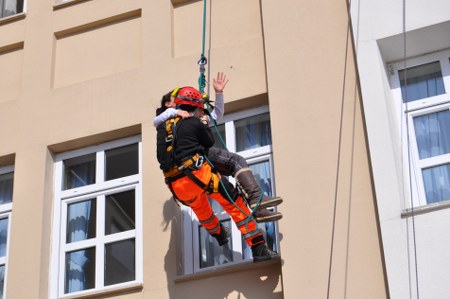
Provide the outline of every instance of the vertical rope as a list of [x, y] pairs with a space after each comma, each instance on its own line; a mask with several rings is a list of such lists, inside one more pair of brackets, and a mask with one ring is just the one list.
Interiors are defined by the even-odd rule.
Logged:
[[331, 285], [331, 277], [333, 260], [333, 256], [335, 236], [337, 205], [338, 196], [339, 182], [340, 178], [339, 177], [340, 163], [342, 143], [343, 126], [344, 108], [345, 93], [346, 83], [347, 65], [348, 59], [348, 50], [350, 30], [350, 14], [348, 14], [348, 20], [346, 38], [346, 44], [344, 62], [343, 79], [342, 86], [341, 99], [340, 122], [339, 126], [338, 149], [337, 156], [336, 173], [335, 188], [334, 195], [333, 218], [331, 242], [330, 250], [328, 278], [327, 293], [327, 299], [331, 298], [330, 297]]
[[206, 11], [207, 7], [206, 2], [208, 0], [204, 0], [203, 3], [203, 13], [202, 44], [202, 49], [200, 58], [197, 63], [198, 63], [200, 70], [199, 68], [200, 74], [198, 80], [199, 88], [199, 90], [203, 95], [206, 84], [205, 71], [205, 67], [207, 63], [207, 60], [204, 54], [205, 50], [206, 36]]
[[[403, 20], [402, 28], [403, 40], [403, 65], [404, 69], [402, 81], [403, 81], [405, 102], [405, 110], [404, 114], [406, 119], [406, 132], [407, 152], [407, 156], [409, 183], [409, 193], [411, 209], [411, 215], [413, 238], [414, 262], [415, 271], [416, 287], [417, 299], [419, 299], [419, 285], [418, 274], [417, 251], [416, 235], [415, 224], [415, 215], [413, 198], [412, 193], [412, 181], [411, 158], [410, 140], [409, 123], [408, 109], [407, 86], [407, 47], [406, 24], [406, 0], [403, 0], [402, 14]], [[409, 245], [408, 248], [409, 251]]]

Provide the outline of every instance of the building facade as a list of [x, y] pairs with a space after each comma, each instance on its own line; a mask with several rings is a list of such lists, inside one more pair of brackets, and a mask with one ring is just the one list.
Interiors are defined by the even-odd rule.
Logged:
[[426, 4], [419, 1], [369, 1], [352, 1], [351, 14], [356, 53], [368, 138], [375, 191], [378, 207], [386, 268], [387, 280], [392, 298], [447, 298], [450, 291], [448, 278], [444, 273], [448, 268], [449, 239], [448, 234], [448, 205], [450, 180], [448, 175], [449, 101], [449, 53], [450, 45], [446, 37], [450, 24], [450, 4], [446, 1], [434, 1]]
[[206, 76], [209, 81], [221, 70], [231, 79], [225, 90], [225, 115], [217, 127], [229, 150], [237, 152], [246, 158], [266, 194], [283, 196], [285, 202], [277, 209], [285, 215], [280, 222], [260, 225], [270, 245], [281, 257], [265, 263], [253, 264], [250, 254], [228, 216], [215, 206], [216, 215], [232, 230], [231, 243], [219, 249], [199, 226], [189, 209], [176, 205], [164, 183], [156, 158], [156, 134], [153, 119], [162, 95], [177, 86], [197, 86], [202, 39], [204, 2], [181, 0], [76, 0], [64, 1], [2, 0], [0, 4], [0, 218], [0, 290], [2, 298], [390, 298], [397, 298], [388, 285], [390, 269], [385, 263], [386, 248], [378, 215], [379, 195], [372, 177], [373, 158], [369, 153], [370, 139], [366, 133], [366, 113], [363, 109], [355, 59], [358, 44], [349, 22], [349, 4], [345, 1], [305, 1], [227, 0], [206, 1], [205, 54], [208, 59]]

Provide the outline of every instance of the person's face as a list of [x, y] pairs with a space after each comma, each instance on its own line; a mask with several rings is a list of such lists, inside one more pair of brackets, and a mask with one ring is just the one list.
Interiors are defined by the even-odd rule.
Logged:
[[176, 106], [174, 102], [174, 97], [170, 97], [170, 101], [166, 102], [165, 105], [167, 108], [175, 108]]

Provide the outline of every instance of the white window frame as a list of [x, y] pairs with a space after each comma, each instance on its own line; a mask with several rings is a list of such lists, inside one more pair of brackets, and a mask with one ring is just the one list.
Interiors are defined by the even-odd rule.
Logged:
[[[0, 257], [0, 266], [5, 266], [4, 281], [3, 297], [7, 299], [6, 293], [7, 287], [6, 289], [7, 284], [8, 272], [8, 265], [9, 249], [10, 241], [11, 223], [12, 215], [13, 201], [10, 203], [0, 205], [0, 219], [8, 218], [8, 222], [7, 241], [6, 251], [4, 257]], [[0, 167], [0, 175], [10, 173], [14, 173], [15, 169], [14, 165], [7, 165], [9, 166]]]
[[[198, 230], [199, 222], [192, 210], [188, 207], [182, 205], [183, 215], [183, 263], [184, 274], [191, 274], [204, 272], [210, 270], [212, 267], [200, 268], [199, 251], [199, 237]], [[225, 124], [226, 143], [227, 149], [231, 152], [236, 152], [236, 148], [235, 127], [234, 122], [245, 118], [255, 116], [269, 112], [269, 106], [263, 106], [234, 113], [224, 116], [218, 125]], [[231, 233], [233, 257], [233, 264], [244, 263], [252, 259], [244, 259], [243, 245], [242, 235], [226, 211], [216, 215], [221, 221], [226, 220], [230, 220], [232, 229]], [[266, 161], [269, 161], [271, 177], [274, 178], [272, 147], [271, 144], [253, 149], [238, 152], [236, 153], [244, 157], [249, 165]], [[275, 221], [275, 232], [278, 237], [278, 223]], [[275, 187], [273, 178], [271, 184], [275, 196]], [[276, 242], [277, 249], [279, 250], [279, 240], [277, 236]], [[234, 184], [235, 182], [234, 178], [229, 177], [229, 181]], [[218, 265], [213, 268], [219, 268], [226, 265]]]
[[[54, 227], [53, 231], [52, 254], [50, 280], [52, 285], [50, 298], [75, 298], [119, 290], [125, 290], [141, 286], [143, 282], [142, 215], [142, 150], [141, 135], [125, 138], [63, 153], [56, 155], [55, 164], [55, 199], [53, 217]], [[104, 286], [104, 251], [105, 245], [116, 241], [132, 239], [133, 237], [135, 241], [135, 280], [108, 286]], [[64, 289], [65, 277], [65, 256], [66, 252], [90, 247], [96, 247], [96, 254], [95, 288], [66, 294]], [[135, 190], [135, 229], [110, 235], [104, 235], [104, 224], [105, 196], [129, 190]], [[97, 217], [96, 238], [66, 244], [66, 221], [68, 204], [96, 197], [97, 203]], [[138, 174], [107, 181], [104, 180], [105, 158], [105, 150], [138, 143], [138, 160], [139, 170]], [[96, 179], [95, 184], [64, 190], [62, 185], [63, 179], [63, 161], [71, 158], [96, 153]]]
[[[411, 194], [413, 207], [416, 207], [428, 205], [426, 201], [425, 188], [423, 182], [422, 169], [446, 163], [450, 163], [450, 154], [420, 160], [414, 129], [413, 118], [418, 116], [450, 109], [450, 50], [445, 50], [412, 58], [408, 58], [406, 62], [406, 68], [409, 68], [433, 62], [439, 61], [444, 85], [445, 93], [440, 95], [429, 97], [406, 103], [402, 102], [401, 81], [399, 77], [399, 71], [404, 69], [405, 63], [401, 61], [389, 64], [390, 74], [391, 92], [395, 103], [401, 103], [394, 105], [396, 120], [399, 125], [399, 133], [402, 138], [403, 164], [404, 190], [404, 194]], [[409, 195], [406, 198], [406, 206], [411, 208], [411, 201]], [[408, 145], [407, 138], [409, 135], [409, 158], [408, 155]]]
[[[0, 16], [0, 20], [1, 20], [14, 17], [18, 15], [23, 14], [26, 12], [27, 6], [27, 0], [22, 0], [23, 2], [23, 7], [22, 12], [19, 12], [15, 14], [9, 16], [1, 17]], [[0, 11], [4, 9], [0, 7]], [[16, 0], [19, 1], [21, 0]]]

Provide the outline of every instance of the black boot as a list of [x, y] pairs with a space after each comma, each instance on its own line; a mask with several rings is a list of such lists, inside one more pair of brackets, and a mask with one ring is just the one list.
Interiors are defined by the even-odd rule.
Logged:
[[235, 176], [236, 182], [247, 201], [247, 202], [251, 209], [254, 209], [258, 204], [258, 209], [261, 208], [273, 207], [282, 203], [283, 199], [279, 197], [268, 197], [262, 194], [260, 187], [256, 181], [252, 171], [250, 168], [243, 168], [238, 171]]
[[256, 222], [260, 223], [263, 222], [268, 222], [280, 220], [282, 218], [282, 214], [280, 212], [276, 212], [266, 209], [257, 209], [257, 210], [253, 212], [253, 216]]
[[269, 249], [265, 243], [259, 243], [261, 244], [254, 245], [251, 247], [253, 258], [253, 262], [255, 263], [264, 261], [269, 260], [273, 258], [278, 256], [277, 253], [276, 253]]
[[225, 227], [220, 224], [221, 229], [219, 234], [211, 234], [211, 236], [215, 238], [220, 246], [222, 246], [228, 243], [229, 239], [228, 238], [230, 234], [228, 227]]

